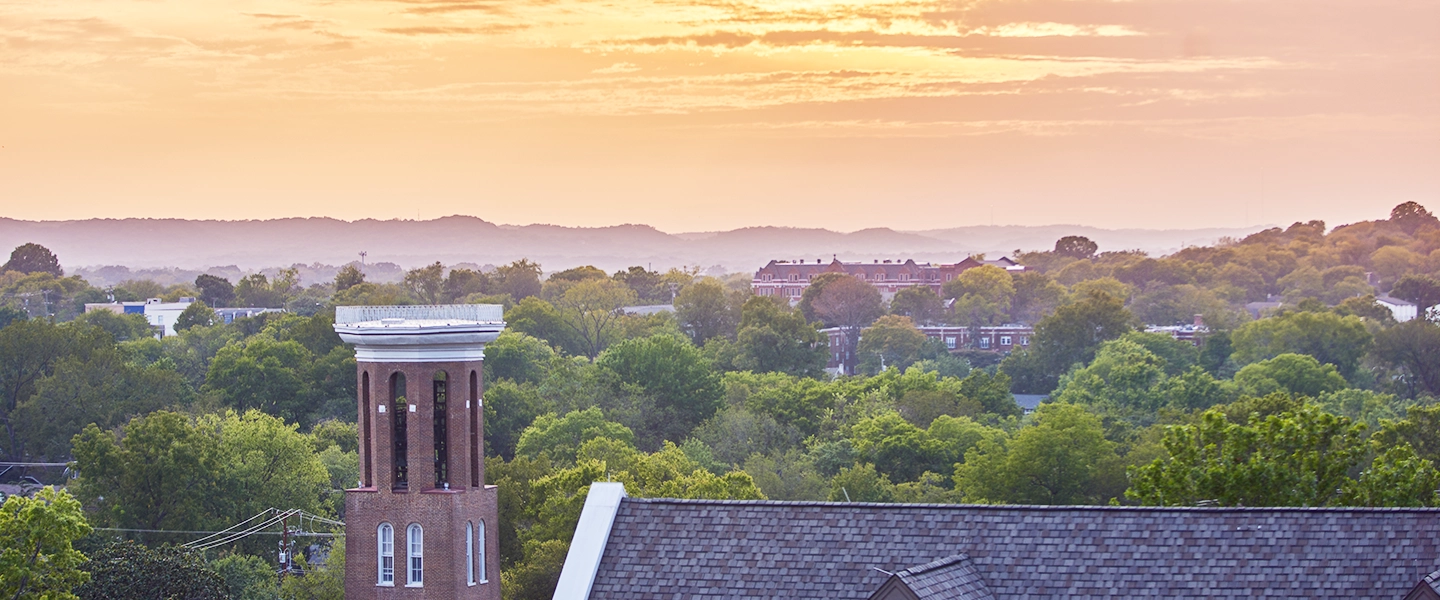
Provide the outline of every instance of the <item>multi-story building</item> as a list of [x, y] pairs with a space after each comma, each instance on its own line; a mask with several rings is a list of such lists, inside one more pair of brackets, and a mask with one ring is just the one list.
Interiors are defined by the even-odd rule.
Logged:
[[752, 290], [756, 295], [785, 297], [796, 303], [814, 278], [824, 273], [843, 273], [871, 283], [888, 299], [903, 288], [925, 286], [940, 294], [944, 284], [968, 269], [986, 265], [996, 266], [1009, 271], [1024, 271], [1025, 267], [1008, 258], [993, 260], [978, 260], [972, 257], [956, 263], [948, 264], [918, 263], [913, 260], [875, 260], [871, 263], [857, 262], [842, 262], [835, 258], [827, 264], [820, 258], [811, 263], [804, 260], [773, 260], [757, 271], [752, 281]]
[[[1034, 330], [1032, 326], [1021, 324], [1006, 324], [1000, 326], [982, 327], [975, 330], [962, 326], [919, 326], [919, 330], [929, 338], [940, 341], [952, 352], [968, 348], [1006, 353], [1029, 346]], [[829, 348], [828, 371], [838, 374], [854, 374], [858, 359], [853, 348], [847, 347], [844, 328], [833, 327], [820, 330], [827, 336]]]
[[[163, 337], [177, 335], [174, 326], [180, 315], [196, 300], [192, 297], [182, 297], [176, 302], [165, 302], [159, 298], [152, 298], [142, 302], [85, 303], [85, 313], [97, 310], [107, 310], [119, 314], [138, 314], [144, 316], [158, 336]], [[214, 309], [220, 320], [227, 324], [231, 323], [237, 318], [252, 317], [263, 313], [284, 312], [283, 309], [273, 308], [239, 307], [241, 308], [222, 308]]]

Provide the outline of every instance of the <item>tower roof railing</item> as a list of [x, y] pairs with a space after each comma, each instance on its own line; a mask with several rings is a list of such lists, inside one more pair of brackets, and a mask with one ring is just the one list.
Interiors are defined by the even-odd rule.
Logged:
[[403, 319], [409, 321], [457, 321], [487, 323], [503, 322], [503, 306], [486, 304], [461, 304], [457, 305], [359, 306], [336, 306], [335, 325], [350, 325], [392, 319]]

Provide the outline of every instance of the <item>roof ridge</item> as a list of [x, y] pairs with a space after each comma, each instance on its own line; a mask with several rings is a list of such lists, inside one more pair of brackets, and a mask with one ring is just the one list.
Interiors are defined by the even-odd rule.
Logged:
[[1236, 512], [1338, 512], [1385, 513], [1440, 513], [1440, 507], [1234, 507], [1062, 505], [981, 504], [903, 503], [809, 501], [765, 500], [734, 500], [625, 497], [622, 502], [629, 503], [660, 504], [703, 504], [723, 506], [809, 506], [835, 508], [878, 508], [902, 510], [917, 509], [956, 509], [1013, 511], [1017, 510], [1034, 511], [1160, 512], [1208, 512], [1213, 513]]
[[907, 575], [918, 575], [951, 565], [969, 560], [968, 554], [960, 553], [932, 561], [928, 563], [905, 569], [895, 573], [895, 575], [903, 577]]

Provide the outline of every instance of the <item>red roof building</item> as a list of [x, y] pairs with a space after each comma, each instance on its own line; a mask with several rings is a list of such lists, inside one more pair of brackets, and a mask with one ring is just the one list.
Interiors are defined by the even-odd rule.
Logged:
[[986, 265], [996, 266], [1009, 271], [1024, 271], [1025, 267], [1008, 258], [1003, 257], [997, 260], [978, 260], [972, 257], [956, 263], [948, 264], [918, 263], [913, 260], [876, 260], [871, 263], [857, 262], [842, 262], [837, 259], [825, 264], [821, 258], [811, 262], [804, 260], [773, 260], [757, 271], [752, 281], [752, 290], [756, 295], [785, 297], [796, 302], [815, 277], [824, 273], [844, 273], [868, 282], [877, 287], [887, 299], [904, 287], [928, 286], [939, 295], [945, 282], [952, 280], [965, 270]]

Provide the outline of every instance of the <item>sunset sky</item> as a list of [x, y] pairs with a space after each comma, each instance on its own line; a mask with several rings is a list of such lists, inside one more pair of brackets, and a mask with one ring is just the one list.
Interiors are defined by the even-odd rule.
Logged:
[[463, 213], [500, 223], [582, 225], [646, 223], [670, 232], [727, 229], [751, 225], [917, 229], [986, 224], [1082, 224], [1106, 227], [1235, 227], [1321, 218], [1333, 224], [1385, 216], [1391, 206], [1412, 199], [1440, 212], [1440, 1], [1426, 0], [0, 0], [0, 216], [16, 218], [161, 217], [247, 219], [295, 216], [423, 219]]

